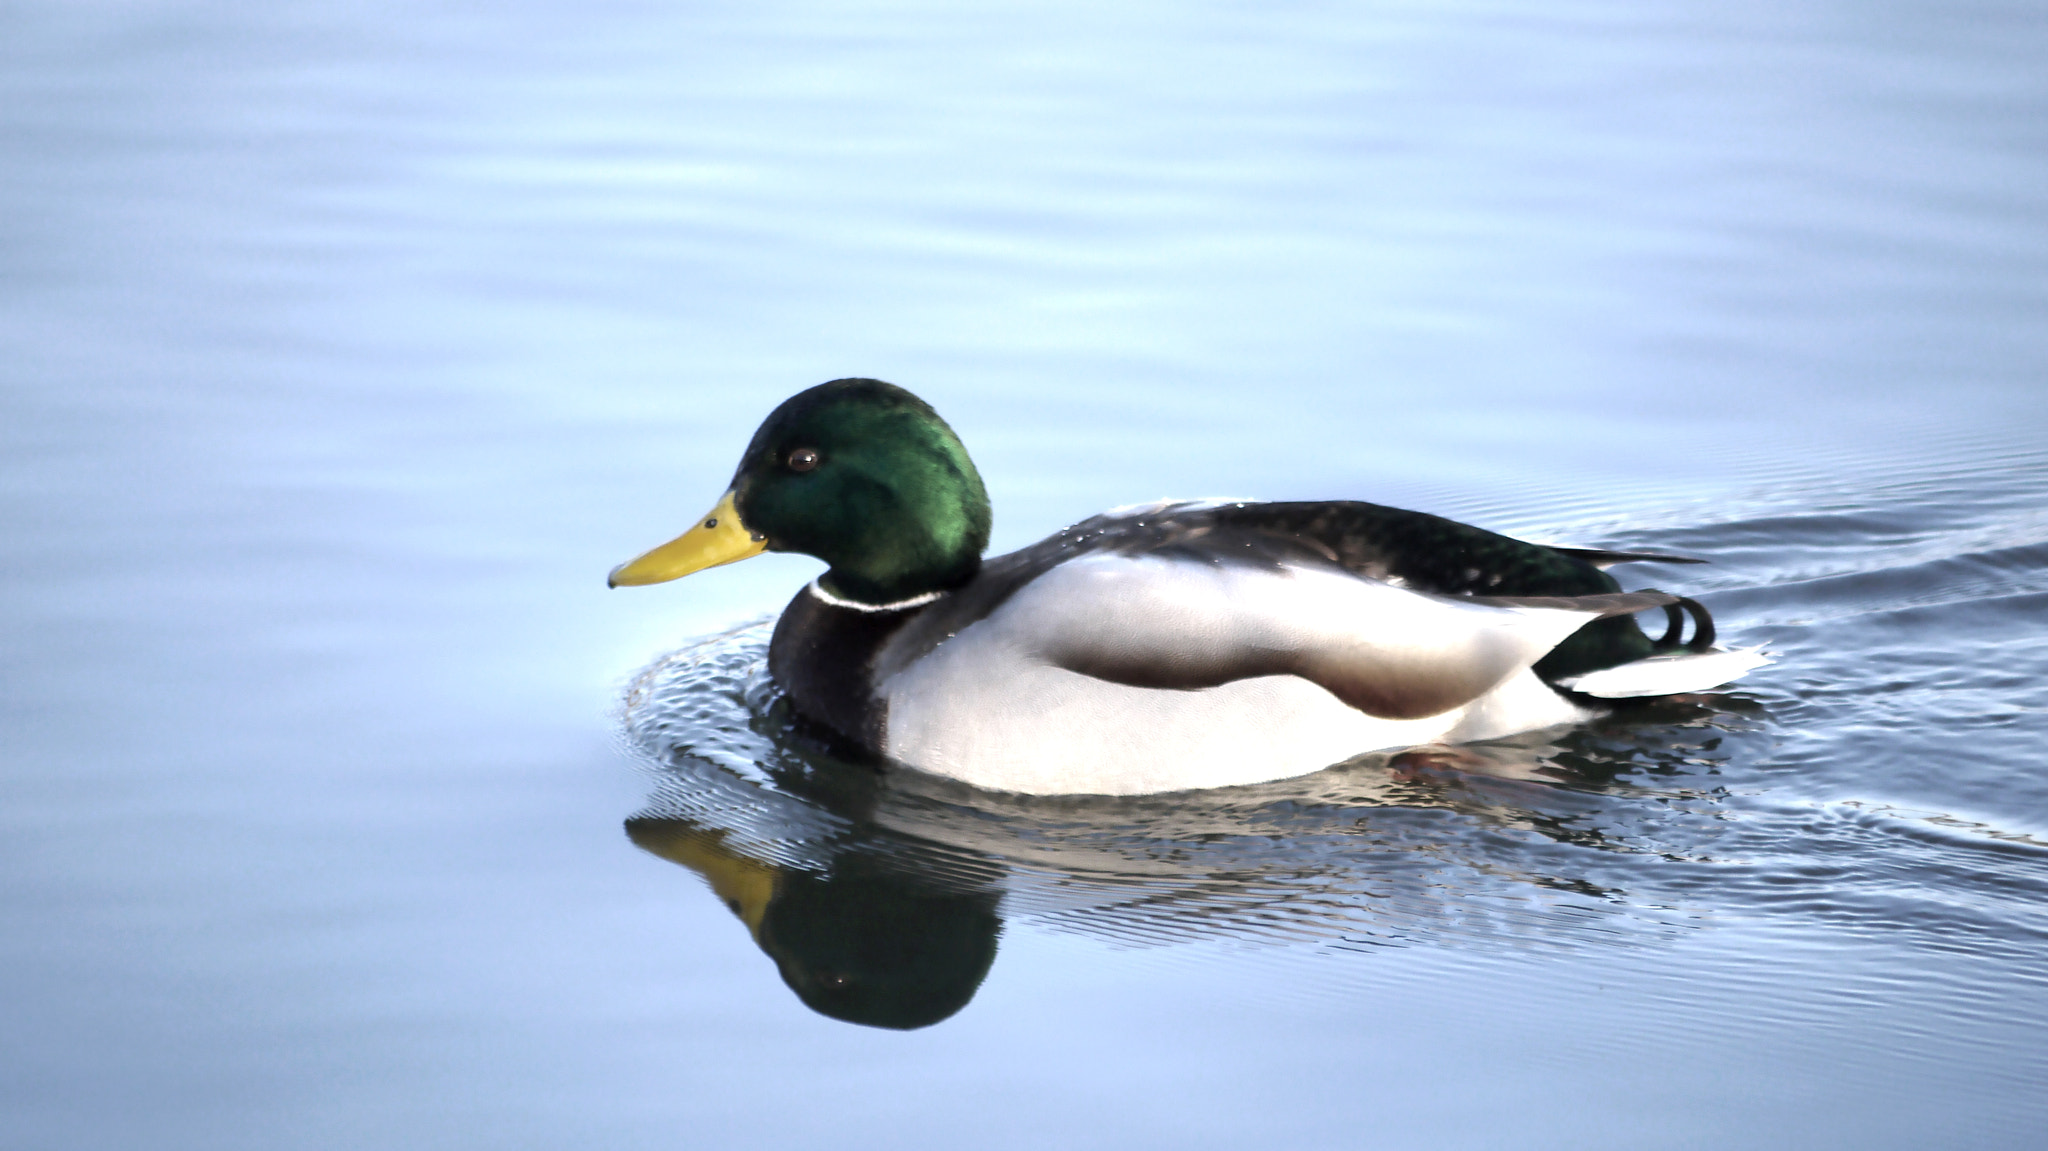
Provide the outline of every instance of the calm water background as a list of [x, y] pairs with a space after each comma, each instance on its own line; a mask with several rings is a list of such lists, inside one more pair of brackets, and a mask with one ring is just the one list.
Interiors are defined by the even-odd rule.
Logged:
[[[1, 847], [0, 1140], [10, 1147], [691, 1146], [2025, 1146], [2048, 1116], [2048, 17], [2037, 3], [1153, 5], [270, 5], [30, 2], [0, 8]], [[811, 1014], [701, 881], [626, 839], [627, 816], [684, 812], [802, 870], [838, 819], [768, 768], [782, 752], [743, 689], [758, 636], [691, 643], [777, 609], [815, 564], [776, 556], [645, 593], [606, 593], [603, 573], [708, 507], [759, 417], [798, 387], [848, 373], [891, 378], [937, 404], [978, 457], [1008, 549], [1107, 506], [1167, 495], [1378, 499], [1562, 542], [1679, 547], [1718, 564], [1649, 574], [1712, 605], [1730, 637], [1783, 656], [1717, 705], [1494, 752], [1500, 766], [1367, 763], [1288, 787], [1156, 806], [1043, 807], [908, 787], [861, 808], [882, 853], [970, 853], [1002, 877], [1002, 950], [978, 997], [947, 1023], [901, 1034]], [[666, 680], [654, 735], [619, 704], [638, 670], [680, 647]]]

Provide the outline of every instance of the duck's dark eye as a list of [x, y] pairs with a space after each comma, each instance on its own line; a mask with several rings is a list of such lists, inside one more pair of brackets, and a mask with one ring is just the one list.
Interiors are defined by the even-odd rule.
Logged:
[[787, 465], [792, 471], [801, 472], [807, 472], [816, 468], [821, 460], [816, 450], [809, 448], [797, 448], [790, 452], [786, 461]]

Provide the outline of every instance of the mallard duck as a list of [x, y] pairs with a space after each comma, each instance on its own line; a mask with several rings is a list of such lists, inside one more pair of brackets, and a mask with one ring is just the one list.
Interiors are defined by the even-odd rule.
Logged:
[[[984, 560], [991, 510], [981, 479], [959, 438], [927, 403], [889, 382], [837, 379], [799, 393], [773, 410], [748, 444], [729, 489], [687, 533], [612, 570], [610, 586], [654, 584], [771, 550], [805, 553], [829, 565], [784, 610], [770, 640], [768, 670], [798, 713], [865, 754], [984, 788], [1036, 794], [1137, 794], [1252, 783], [1307, 774], [1368, 751], [1489, 739], [1593, 718], [1621, 699], [1708, 690], [1766, 661], [1761, 651], [1714, 648], [1711, 617], [1696, 601], [1655, 591], [1623, 592], [1603, 567], [1626, 561], [1694, 562], [1676, 556], [1544, 547], [1431, 515], [1360, 502], [1164, 502], [1106, 512], [1011, 554]], [[1670, 622], [1656, 642], [1631, 617], [1661, 607]]]

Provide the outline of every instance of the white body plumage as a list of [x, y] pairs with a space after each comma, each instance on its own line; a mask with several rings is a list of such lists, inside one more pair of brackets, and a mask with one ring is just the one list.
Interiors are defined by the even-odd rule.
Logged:
[[[1527, 669], [1599, 613], [1591, 610], [1482, 604], [1418, 592], [1332, 569], [1221, 564], [1186, 559], [1098, 554], [1063, 563], [1026, 585], [990, 614], [876, 682], [888, 710], [884, 754], [910, 766], [987, 788], [1039, 794], [1131, 794], [1254, 783], [1304, 774], [1370, 750], [1485, 739], [1584, 720], [1594, 714], [1551, 689]], [[1687, 660], [1663, 657], [1655, 669], [1659, 692], [1712, 687], [1763, 661], [1758, 653], [1717, 653], [1697, 661], [1710, 683], [1683, 674]], [[1183, 668], [1201, 687], [1143, 686], [1077, 669], [1098, 666]], [[1277, 659], [1318, 670], [1311, 679], [1295, 673], [1228, 677], [1232, 661]], [[1354, 707], [1316, 681], [1342, 681], [1351, 696], [1406, 700], [1394, 719]], [[1606, 687], [1630, 689], [1624, 669], [1607, 670]], [[893, 663], [885, 646], [876, 665]]]

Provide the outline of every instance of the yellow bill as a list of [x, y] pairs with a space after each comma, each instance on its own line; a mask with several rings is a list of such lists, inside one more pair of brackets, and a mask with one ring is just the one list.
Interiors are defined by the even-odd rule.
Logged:
[[764, 913], [776, 894], [781, 870], [724, 846], [725, 831], [704, 829], [683, 820], [661, 819], [633, 819], [625, 824], [630, 839], [642, 849], [690, 868], [707, 880], [719, 898], [743, 921], [758, 943]]
[[669, 581], [708, 568], [752, 557], [766, 550], [766, 540], [745, 528], [736, 509], [734, 492], [728, 491], [709, 514], [682, 535], [614, 569], [607, 580], [610, 587], [646, 585]]

